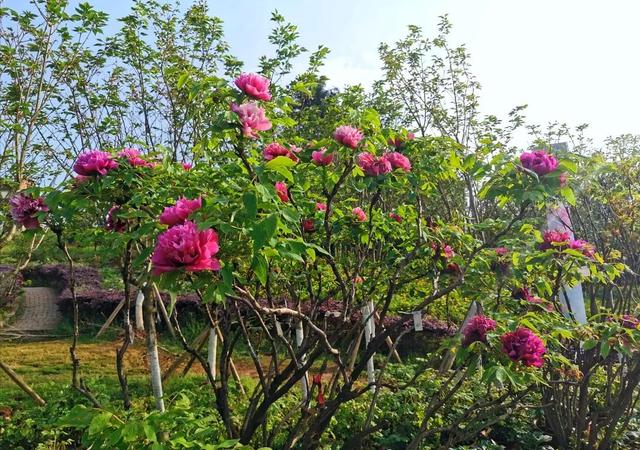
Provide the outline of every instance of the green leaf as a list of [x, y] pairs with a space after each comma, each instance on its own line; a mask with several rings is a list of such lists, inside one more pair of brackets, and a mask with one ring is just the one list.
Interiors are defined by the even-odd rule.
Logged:
[[266, 285], [267, 277], [268, 263], [265, 257], [262, 254], [258, 253], [254, 254], [251, 267], [259, 281], [264, 286]]
[[248, 219], [255, 219], [257, 212], [257, 198], [254, 192], [246, 192], [243, 196], [243, 202], [246, 214]]
[[278, 218], [277, 214], [272, 214], [267, 217], [257, 224], [251, 232], [251, 236], [253, 240], [253, 249], [254, 253], [261, 249], [275, 234], [277, 230]]
[[566, 186], [561, 188], [560, 192], [561, 194], [570, 205], [574, 206], [576, 205], [576, 201], [575, 196], [573, 191], [570, 187]]
[[277, 156], [277, 157], [269, 161], [264, 166], [269, 169], [274, 170], [279, 167], [283, 167], [288, 168], [293, 167], [296, 163], [291, 159], [285, 156]]

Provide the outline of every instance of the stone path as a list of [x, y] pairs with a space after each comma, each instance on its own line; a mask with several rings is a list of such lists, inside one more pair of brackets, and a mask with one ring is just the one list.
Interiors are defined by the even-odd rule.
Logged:
[[51, 331], [57, 326], [61, 319], [61, 315], [57, 307], [57, 296], [53, 289], [45, 287], [27, 287], [22, 289], [24, 290], [24, 309], [20, 317], [11, 325], [0, 331], [0, 336], [9, 338], [14, 337], [16, 338], [33, 333], [39, 334]]

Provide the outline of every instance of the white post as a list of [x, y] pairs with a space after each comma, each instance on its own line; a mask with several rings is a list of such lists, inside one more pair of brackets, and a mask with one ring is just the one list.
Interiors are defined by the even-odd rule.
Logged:
[[[301, 347], [304, 339], [304, 334], [302, 321], [298, 320], [295, 327], [296, 337], [296, 343], [298, 347]], [[301, 388], [302, 398], [305, 403], [308, 399], [308, 386], [307, 373], [305, 372], [302, 378], [301, 383]], [[306, 364], [306, 354], [303, 354], [301, 358], [301, 364]]]
[[210, 369], [210, 373], [213, 380], [217, 379], [216, 378], [217, 344], [218, 340], [217, 336], [216, 327], [212, 327], [209, 332], [208, 349], [208, 362]]
[[140, 331], [144, 331], [143, 307], [144, 299], [144, 295], [143, 290], [141, 287], [138, 291], [135, 304], [135, 315], [136, 329]]
[[[374, 306], [372, 301], [365, 304], [362, 308], [362, 314], [364, 325], [365, 347], [366, 349], [368, 347], [371, 340], [375, 335], [375, 323], [373, 318]], [[368, 383], [370, 384], [375, 382], [375, 372], [373, 354], [367, 361], [367, 373]], [[370, 389], [375, 390], [374, 385]]]
[[[587, 322], [585, 303], [581, 284], [579, 283], [571, 287], [565, 285], [559, 291], [560, 303], [563, 310], [563, 314], [572, 318], [579, 323], [583, 324]], [[547, 226], [549, 230], [556, 230], [569, 233], [571, 239], [574, 239], [574, 235], [571, 229], [571, 223], [567, 208], [563, 203], [561, 205], [548, 213], [547, 218]]]

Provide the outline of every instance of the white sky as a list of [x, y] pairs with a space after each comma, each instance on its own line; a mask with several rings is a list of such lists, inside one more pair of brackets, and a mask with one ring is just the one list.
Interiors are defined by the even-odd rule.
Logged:
[[[483, 112], [503, 117], [516, 105], [529, 104], [527, 116], [531, 122], [543, 124], [556, 120], [574, 125], [590, 123], [588, 134], [598, 142], [608, 135], [640, 132], [638, 108], [640, 104], [640, 62], [638, 51], [640, 40], [640, 1], [546, 0], [529, 1], [509, 0], [406, 0], [251, 1], [209, 0], [213, 10], [227, 22], [226, 30], [234, 51], [250, 64], [262, 50], [269, 27], [268, 12], [276, 8], [290, 20], [299, 25], [303, 41], [310, 50], [321, 43], [332, 49], [324, 71], [336, 86], [361, 82], [366, 85], [380, 75], [376, 48], [380, 42], [393, 42], [405, 35], [407, 23], [421, 26], [427, 36], [435, 36], [438, 16], [448, 13], [453, 26], [451, 44], [465, 43], [470, 52], [473, 70], [482, 85], [481, 104]], [[258, 45], [246, 45], [246, 37]]]
[[[640, 58], [637, 51], [640, 41], [640, 1], [633, 0], [369, 0], [208, 0], [212, 13], [225, 21], [225, 33], [235, 55], [245, 61], [248, 69], [255, 68], [259, 56], [269, 52], [267, 37], [270, 30], [269, 13], [276, 9], [299, 27], [303, 44], [310, 50], [322, 43], [332, 49], [324, 70], [336, 87], [358, 83], [367, 85], [380, 75], [377, 48], [380, 42], [393, 42], [406, 34], [406, 24], [420, 25], [427, 36], [435, 36], [438, 16], [448, 13], [453, 26], [451, 44], [465, 43], [471, 54], [473, 70], [482, 85], [481, 105], [483, 113], [504, 117], [511, 108], [525, 103], [529, 105], [527, 116], [530, 122], [544, 124], [555, 120], [573, 125], [590, 123], [589, 135], [599, 141], [609, 135], [640, 132], [638, 108], [640, 104]], [[132, 5], [132, 0], [88, 0], [114, 17], [124, 16]], [[5, 6], [23, 9], [28, 0], [6, 0]], [[181, 0], [182, 5], [190, 4], [190, 0]], [[72, 6], [80, 0], [71, 0]]]

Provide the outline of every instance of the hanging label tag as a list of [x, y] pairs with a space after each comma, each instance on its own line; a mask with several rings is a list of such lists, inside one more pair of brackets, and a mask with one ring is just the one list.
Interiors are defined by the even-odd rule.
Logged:
[[283, 333], [280, 322], [277, 319], [275, 320], [276, 332], [278, 336], [283, 337]]
[[422, 316], [421, 311], [413, 311], [413, 317], [414, 327], [415, 331], [422, 331], [423, 329]]

